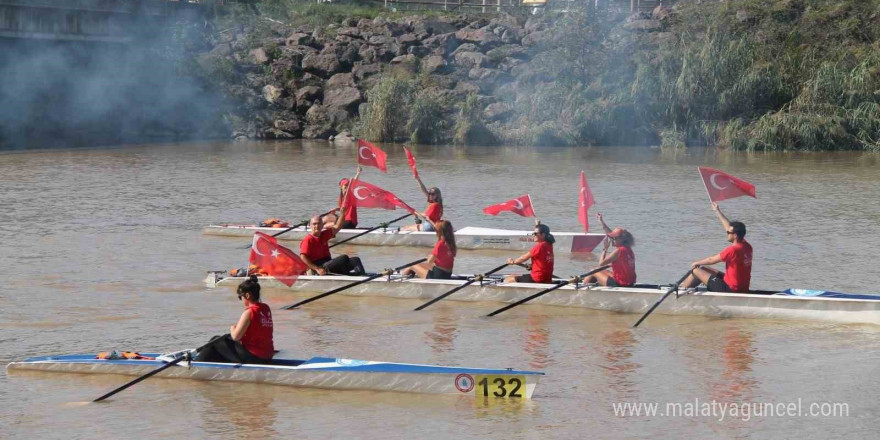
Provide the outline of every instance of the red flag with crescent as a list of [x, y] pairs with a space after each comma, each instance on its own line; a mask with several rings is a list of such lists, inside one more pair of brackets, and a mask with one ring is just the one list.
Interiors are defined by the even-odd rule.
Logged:
[[358, 163], [361, 165], [376, 167], [385, 174], [387, 172], [386, 163], [386, 153], [371, 143], [359, 138], [357, 147]]
[[756, 193], [755, 186], [750, 183], [719, 170], [706, 167], [698, 167], [701, 176], [709, 197], [712, 202], [717, 202], [728, 199], [744, 196], [748, 196], [756, 198]]
[[416, 165], [416, 161], [414, 156], [410, 150], [406, 147], [404, 147], [405, 153], [406, 154], [408, 163], [412, 171], [415, 178], [418, 179], [419, 177], [418, 171]]
[[413, 214], [414, 209], [404, 202], [391, 192], [374, 185], [361, 181], [355, 181], [351, 184], [350, 197], [357, 206], [363, 208], [376, 208], [390, 210], [394, 210], [397, 208], [401, 208]]
[[586, 180], [584, 171], [582, 170], [580, 174], [579, 189], [578, 220], [583, 226], [584, 233], [587, 233], [589, 229], [589, 218], [588, 214], [589, 208], [594, 205], [594, 200]]
[[291, 250], [278, 244], [276, 238], [261, 232], [255, 232], [249, 258], [250, 263], [255, 264], [261, 268], [268, 274], [274, 277], [288, 286], [294, 284], [298, 276], [303, 274], [309, 268], [298, 255]]
[[525, 217], [535, 217], [535, 213], [532, 205], [530, 196], [527, 194], [522, 196], [521, 196], [499, 204], [488, 206], [482, 210], [486, 214], [496, 216], [501, 212], [506, 211], [512, 212]]

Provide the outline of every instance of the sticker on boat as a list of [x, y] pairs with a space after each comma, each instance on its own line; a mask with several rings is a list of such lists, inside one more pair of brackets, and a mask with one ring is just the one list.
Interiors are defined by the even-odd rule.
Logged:
[[335, 360], [337, 364], [345, 366], [359, 366], [368, 364], [369, 361], [362, 360], [348, 359], [339, 358]]
[[464, 373], [458, 375], [455, 379], [455, 385], [458, 390], [463, 393], [467, 393], [471, 392], [474, 388], [475, 382], [474, 378], [468, 374]]

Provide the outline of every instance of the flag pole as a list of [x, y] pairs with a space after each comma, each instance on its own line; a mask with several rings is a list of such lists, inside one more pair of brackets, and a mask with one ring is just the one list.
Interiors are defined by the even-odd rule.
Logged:
[[536, 211], [535, 206], [531, 198], [530, 194], [527, 194], [532, 210], [535, 215], [535, 224], [536, 226], [540, 224], [540, 221]]
[[706, 191], [707, 197], [709, 198], [710, 202], [710, 207], [712, 203], [715, 203], [712, 199], [707, 186], [706, 181], [703, 175], [700, 171], [700, 167], [698, 167], [698, 173], [699, 173], [704, 184], [704, 188]]

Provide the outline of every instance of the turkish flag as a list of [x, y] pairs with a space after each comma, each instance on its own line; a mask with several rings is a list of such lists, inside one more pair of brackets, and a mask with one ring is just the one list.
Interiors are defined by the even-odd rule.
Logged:
[[418, 179], [419, 177], [418, 171], [416, 166], [416, 162], [414, 157], [410, 150], [406, 147], [404, 147], [405, 153], [406, 154], [408, 163], [413, 173], [414, 177]]
[[386, 153], [371, 143], [362, 139], [358, 139], [358, 148], [357, 152], [359, 165], [372, 166], [377, 168], [384, 173], [387, 173], [386, 162]]
[[499, 204], [488, 206], [482, 210], [486, 214], [495, 216], [496, 215], [503, 211], [509, 211], [525, 217], [536, 217], [532, 205], [530, 197], [528, 194], [521, 196]]
[[394, 210], [399, 207], [413, 214], [414, 209], [401, 200], [394, 194], [377, 186], [361, 181], [354, 181], [351, 185], [350, 195], [357, 207], [366, 208], [377, 208], [381, 209]]
[[269, 275], [274, 277], [288, 286], [294, 284], [298, 276], [303, 274], [308, 268], [306, 264], [301, 260], [299, 256], [289, 249], [278, 244], [276, 238], [261, 232], [255, 232], [249, 258], [250, 263], [255, 264], [261, 268]]
[[708, 194], [711, 201], [715, 202], [747, 195], [751, 197], [756, 198], [755, 186], [747, 182], [736, 177], [716, 169], [705, 167], [698, 167], [699, 171]]
[[589, 208], [594, 205], [594, 200], [586, 180], [584, 171], [581, 171], [580, 178], [578, 214], [579, 222], [583, 224], [584, 233], [587, 233], [589, 229], [589, 219], [588, 214]]

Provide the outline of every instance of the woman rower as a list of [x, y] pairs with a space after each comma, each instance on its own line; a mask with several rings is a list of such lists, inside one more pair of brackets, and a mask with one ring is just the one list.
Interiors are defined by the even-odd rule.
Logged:
[[[443, 202], [441, 193], [438, 187], [427, 188], [418, 176], [414, 177], [418, 183], [421, 190], [427, 197], [428, 206], [423, 213], [417, 213], [417, 223], [403, 227], [401, 230], [408, 231], [420, 231], [427, 232], [434, 231], [434, 224], [440, 221], [443, 216]], [[430, 219], [432, 222], [423, 222], [419, 223], [419, 217]]]
[[[350, 179], [343, 178], [339, 183], [339, 193], [336, 211], [341, 211], [344, 198], [349, 186], [350, 182], [358, 180], [360, 174], [363, 169], [358, 165], [354, 178]], [[358, 222], [357, 211], [357, 207], [353, 205], [349, 209], [345, 215], [343, 221], [340, 226], [341, 229], [356, 229]], [[324, 223], [332, 224], [335, 223], [335, 218], [327, 218]]]
[[552, 282], [552, 275], [554, 268], [554, 263], [553, 244], [556, 240], [550, 232], [549, 226], [542, 224], [537, 224], [533, 233], [536, 237], [538, 242], [529, 252], [515, 259], [507, 258], [507, 264], [521, 264], [531, 259], [532, 261], [532, 267], [529, 274], [515, 275], [509, 275], [505, 277], [504, 282], [535, 283], [548, 283]]
[[431, 224], [437, 235], [437, 241], [433, 249], [426, 262], [416, 265], [404, 271], [404, 275], [416, 275], [421, 278], [434, 279], [451, 279], [455, 258], [457, 251], [453, 227], [449, 221], [445, 220], [434, 222], [428, 218], [424, 219]]
[[[597, 273], [586, 278], [583, 282], [590, 283], [598, 282], [601, 286], [616, 287], [632, 287], [636, 281], [635, 257], [631, 248], [634, 244], [634, 237], [625, 229], [619, 227], [612, 230], [605, 222], [601, 213], [597, 213], [597, 217], [601, 224], [607, 236], [598, 265], [603, 266], [610, 264], [611, 268]], [[616, 247], [609, 255], [608, 250], [611, 244]]]
[[257, 276], [253, 275], [238, 286], [237, 292], [239, 300], [243, 302], [244, 310], [237, 323], [231, 326], [229, 334], [222, 336], [216, 336], [212, 339], [214, 343], [201, 350], [196, 356], [194, 360], [204, 362], [216, 362], [245, 364], [262, 364], [271, 362], [274, 353], [273, 336], [273, 322], [270, 308], [267, 304], [260, 302], [260, 287]]

